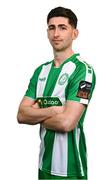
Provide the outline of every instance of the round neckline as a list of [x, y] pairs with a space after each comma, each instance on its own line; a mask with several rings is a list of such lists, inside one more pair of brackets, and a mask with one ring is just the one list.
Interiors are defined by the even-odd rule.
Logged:
[[78, 57], [79, 53], [75, 53], [77, 54], [74, 54], [68, 58], [64, 60], [62, 64], [61, 63], [59, 67], [55, 67], [54, 64], [54, 58], [52, 61], [52, 67], [55, 69], [59, 69], [66, 63], [70, 61], [74, 56], [75, 59], [77, 55]]

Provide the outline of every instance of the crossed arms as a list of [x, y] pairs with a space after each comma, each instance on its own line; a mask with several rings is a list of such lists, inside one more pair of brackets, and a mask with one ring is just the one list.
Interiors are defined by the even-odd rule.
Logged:
[[42, 123], [45, 128], [57, 131], [66, 132], [68, 132], [74, 129], [76, 126], [85, 108], [85, 106], [84, 105], [77, 102], [71, 101], [67, 101], [65, 104], [65, 106], [54, 106], [46, 108], [39, 108], [38, 104], [33, 100], [29, 98], [26, 97], [25, 96], [20, 104], [17, 116], [18, 122], [20, 123], [34, 125], [40, 123]]

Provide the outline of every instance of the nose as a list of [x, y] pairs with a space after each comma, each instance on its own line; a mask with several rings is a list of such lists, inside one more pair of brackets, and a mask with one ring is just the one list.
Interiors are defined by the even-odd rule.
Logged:
[[60, 33], [59, 34], [59, 29], [57, 27], [54, 32], [54, 37], [59, 37]]

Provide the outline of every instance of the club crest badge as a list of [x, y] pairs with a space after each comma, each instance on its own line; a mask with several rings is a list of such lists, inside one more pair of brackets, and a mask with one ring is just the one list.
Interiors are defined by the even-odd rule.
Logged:
[[67, 73], [64, 73], [64, 75], [63, 73], [59, 79], [58, 84], [61, 85], [66, 84], [64, 83], [68, 80], [69, 76]]

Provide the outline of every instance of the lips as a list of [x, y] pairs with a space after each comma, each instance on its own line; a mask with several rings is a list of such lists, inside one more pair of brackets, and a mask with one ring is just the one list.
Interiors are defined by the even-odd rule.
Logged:
[[51, 41], [58, 42], [63, 41], [60, 39], [54, 39]]
[[59, 43], [63, 41], [62, 40], [51, 40], [55, 43]]

